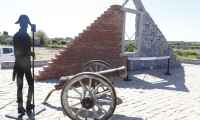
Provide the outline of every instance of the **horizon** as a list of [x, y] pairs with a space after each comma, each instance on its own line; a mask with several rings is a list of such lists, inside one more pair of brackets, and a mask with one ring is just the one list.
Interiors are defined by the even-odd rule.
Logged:
[[[111, 1], [103, 0], [100, 1], [96, 0], [89, 0], [85, 1], [77, 0], [70, 1], [60, 0], [59, 2], [54, 0], [50, 1], [46, 0], [41, 1], [37, 0], [20, 0], [22, 1], [14, 0], [7, 0], [5, 1], [1, 1], [2, 6], [0, 9], [0, 17], [1, 15], [0, 24], [0, 32], [7, 31], [11, 35], [18, 31], [18, 25], [14, 24], [18, 18], [22, 14], [27, 14], [29, 17], [32, 23], [37, 25], [37, 30], [41, 30], [45, 32], [49, 38], [60, 37], [64, 38], [67, 37], [71, 37], [73, 38], [83, 31], [88, 26], [98, 17], [112, 5], [122, 5], [125, 0], [109, 0]], [[200, 41], [197, 37], [200, 33], [200, 14], [197, 12], [200, 11], [200, 7], [198, 7], [200, 1], [191, 0], [189, 1], [185, 1], [179, 0], [175, 1], [171, 0], [166, 1], [158, 0], [142, 0], [146, 10], [151, 16], [168, 41], [200, 42]], [[28, 32], [30, 32], [30, 28], [29, 26]]]

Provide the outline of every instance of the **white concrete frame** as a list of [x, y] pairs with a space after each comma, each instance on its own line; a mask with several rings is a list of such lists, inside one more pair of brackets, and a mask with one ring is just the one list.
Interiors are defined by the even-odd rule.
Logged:
[[[125, 52], [125, 33], [126, 19], [126, 13], [130, 13], [138, 15], [139, 13], [140, 16], [139, 29], [138, 33], [140, 35], [136, 38], [134, 39], [138, 39], [136, 41], [140, 40], [141, 39], [143, 27], [142, 24], [144, 12], [129, 8], [126, 8], [125, 6], [130, 0], [126, 0], [122, 5], [122, 9], [125, 13], [123, 17], [124, 17], [123, 22], [122, 38], [121, 44], [122, 46], [122, 50], [121, 48], [122, 55], [126, 55], [129, 54]], [[135, 0], [131, 0], [134, 2], [132, 3], [135, 4], [134, 1]]]

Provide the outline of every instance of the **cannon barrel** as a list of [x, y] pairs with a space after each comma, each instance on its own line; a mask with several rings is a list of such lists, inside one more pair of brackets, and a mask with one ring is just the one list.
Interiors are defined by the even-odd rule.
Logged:
[[[108, 78], [108, 79], [110, 82], [114, 80], [118, 80], [127, 78], [127, 70], [125, 66], [121, 66], [121, 67], [110, 69], [105, 70], [96, 72], [81, 72], [84, 73], [90, 73], [102, 75], [107, 78]], [[63, 88], [64, 84], [71, 80], [75, 75], [71, 75], [73, 76], [62, 76], [59, 80], [59, 82], [56, 86], [55, 84], [55, 89], [56, 89], [58, 90]]]
[[[95, 72], [88, 72], [91, 73], [98, 74], [102, 75], [107, 78], [111, 81], [114, 80], [125, 79], [127, 76], [127, 70], [125, 66], [121, 66], [121, 67], [111, 69]], [[72, 79], [75, 75], [71, 75], [73, 76], [64, 76], [60, 78], [60, 81], [64, 82], [65, 80], [65, 82]], [[81, 72], [84, 73], [89, 73], [87, 72]]]

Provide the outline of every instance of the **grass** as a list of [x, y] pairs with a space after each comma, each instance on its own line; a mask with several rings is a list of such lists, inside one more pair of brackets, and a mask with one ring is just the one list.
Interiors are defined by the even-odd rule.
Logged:
[[58, 53], [59, 49], [51, 48], [39, 47], [37, 47], [35, 48], [36, 60], [50, 60], [52, 58]]
[[64, 46], [65, 45], [53, 44], [49, 44], [44, 47], [51, 48], [63, 48]]
[[174, 52], [178, 59], [185, 59], [194, 60], [198, 59], [198, 55], [199, 56], [197, 52], [194, 50], [190, 50], [178, 49], [174, 49]]

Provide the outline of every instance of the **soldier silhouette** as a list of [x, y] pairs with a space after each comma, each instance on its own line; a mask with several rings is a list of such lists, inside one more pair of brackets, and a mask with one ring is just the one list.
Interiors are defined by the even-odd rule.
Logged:
[[[27, 112], [27, 114], [31, 114], [34, 107], [33, 103], [32, 105], [31, 102], [33, 97], [34, 87], [34, 81], [31, 72], [31, 57], [32, 55], [34, 59], [35, 58], [35, 54], [32, 52], [31, 51], [31, 39], [27, 32], [28, 25], [32, 26], [28, 16], [26, 15], [20, 15], [19, 19], [18, 20], [15, 24], [19, 24], [20, 26], [20, 27], [19, 31], [15, 34], [13, 39], [14, 47], [15, 63], [13, 71], [13, 79], [14, 81], [16, 75], [17, 79], [17, 94], [18, 112], [19, 114], [23, 115], [25, 114], [25, 110]], [[28, 84], [28, 93], [26, 105], [26, 110], [24, 108], [23, 105], [23, 95], [22, 91], [23, 87], [23, 81], [24, 73]]]

